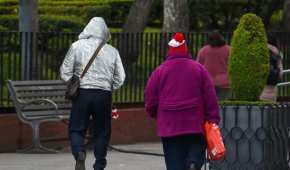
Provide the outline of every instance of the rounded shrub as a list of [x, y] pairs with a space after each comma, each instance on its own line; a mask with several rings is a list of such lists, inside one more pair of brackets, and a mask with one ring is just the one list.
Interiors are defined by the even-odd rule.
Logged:
[[229, 74], [232, 91], [233, 91], [234, 99], [239, 100], [254, 101], [258, 100], [258, 98], [266, 82], [269, 70], [269, 52], [267, 46], [267, 42], [265, 29], [261, 18], [254, 14], [249, 13], [244, 15], [243, 15], [237, 28], [234, 33], [231, 43], [231, 49], [229, 67]]

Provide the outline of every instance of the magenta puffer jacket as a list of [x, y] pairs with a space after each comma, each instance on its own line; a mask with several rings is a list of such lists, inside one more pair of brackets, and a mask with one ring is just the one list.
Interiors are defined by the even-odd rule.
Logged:
[[157, 120], [157, 127], [159, 136], [164, 137], [178, 136], [184, 134], [203, 133], [202, 125], [206, 119], [207, 120], [212, 122], [219, 123], [220, 119], [219, 112], [219, 108], [213, 83], [206, 69], [200, 64], [194, 61], [190, 55], [180, 54], [175, 54], [177, 55], [168, 56], [165, 62], [160, 65], [151, 75], [147, 83], [145, 91], [145, 107], [148, 114]]

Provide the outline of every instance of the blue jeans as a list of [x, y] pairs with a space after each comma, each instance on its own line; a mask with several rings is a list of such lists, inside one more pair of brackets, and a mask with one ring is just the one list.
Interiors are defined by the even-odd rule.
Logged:
[[108, 91], [93, 89], [80, 89], [80, 93], [77, 99], [73, 103], [70, 118], [69, 130], [69, 134], [71, 145], [72, 153], [76, 159], [79, 152], [85, 152], [85, 138], [89, 123], [90, 117], [91, 115], [93, 119], [93, 127], [94, 151], [95, 159], [94, 170], [103, 170], [106, 166], [106, 162], [107, 148], [110, 140], [111, 132], [111, 114], [112, 92]]
[[205, 142], [204, 137], [202, 134], [187, 134], [189, 135], [184, 135], [172, 137], [163, 137], [162, 140], [163, 145], [163, 149], [165, 156], [165, 161], [167, 170], [187, 170], [192, 162], [193, 163], [197, 166], [197, 170], [201, 169], [201, 168], [205, 161], [205, 152], [206, 146]]

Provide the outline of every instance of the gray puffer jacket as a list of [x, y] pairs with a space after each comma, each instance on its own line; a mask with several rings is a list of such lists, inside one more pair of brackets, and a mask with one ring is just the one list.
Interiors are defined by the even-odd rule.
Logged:
[[[102, 17], [93, 17], [83, 31], [79, 36], [77, 41], [72, 44], [69, 50], [66, 55], [62, 65], [60, 69], [60, 75], [62, 80], [67, 81], [74, 75], [80, 76], [86, 65], [89, 61], [96, 49], [100, 44], [103, 40], [107, 42], [110, 38], [110, 34], [106, 24]], [[125, 79], [125, 74], [124, 70], [118, 50], [106, 43], [99, 52], [98, 55], [80, 82], [80, 87], [84, 89], [99, 89], [111, 91], [120, 88], [123, 83]]]

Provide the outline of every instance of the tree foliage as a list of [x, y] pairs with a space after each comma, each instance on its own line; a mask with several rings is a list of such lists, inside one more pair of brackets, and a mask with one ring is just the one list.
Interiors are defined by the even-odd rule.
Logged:
[[[195, 30], [193, 31], [218, 29], [228, 31], [233, 30], [239, 22], [239, 18], [244, 14], [250, 12], [254, 13], [261, 17], [267, 29], [281, 29], [282, 23], [282, 15], [284, 16], [285, 26], [289, 25], [287, 16], [289, 0], [187, 0], [189, 15], [189, 30]], [[109, 26], [121, 28], [125, 25], [130, 9], [136, 0], [57, 0], [38, 0], [40, 18], [53, 18], [59, 21], [52, 22], [50, 28], [52, 28], [54, 22], [60, 22], [65, 16], [76, 16], [72, 19], [73, 21], [77, 16], [81, 22], [86, 23], [93, 16], [101, 16], [105, 18]], [[144, 15], [149, 15], [146, 27], [151, 27], [162, 28], [163, 24], [163, 14], [164, 0], [154, 0], [149, 14], [146, 14], [141, 10], [136, 11]], [[13, 15], [17, 17], [19, 11], [18, 6], [19, 0], [0, 0], [0, 16], [5, 17], [9, 15]], [[18, 30], [17, 25], [6, 25], [1, 23], [5, 22], [0, 21], [2, 28], [9, 30]], [[74, 30], [82, 30], [82, 25], [71, 29]], [[153, 0], [137, 0], [139, 1], [150, 2]], [[186, 12], [185, 8], [180, 8], [182, 12]], [[40, 31], [57, 31], [55, 30], [49, 30], [45, 29]], [[71, 28], [64, 28], [68, 32]], [[138, 28], [139, 24], [132, 26]], [[174, 0], [180, 3], [184, 1]], [[282, 14], [283, 8], [283, 3], [284, 5], [284, 13]], [[144, 27], [142, 23], [140, 28]], [[57, 14], [60, 18], [55, 17]], [[75, 23], [72, 21], [71, 26]], [[40, 27], [45, 28], [45, 27], [40, 25]], [[181, 24], [175, 24], [179, 26]]]
[[264, 23], [266, 28], [279, 29], [280, 24], [283, 20], [279, 20], [277, 26], [277, 21], [271, 23], [271, 19], [274, 14], [283, 9], [283, 0], [189, 0], [190, 12], [191, 29], [197, 30], [212, 29], [216, 29], [225, 30], [229, 31], [235, 28], [239, 22], [239, 18], [243, 15], [250, 12], [255, 14], [261, 17]]
[[286, 31], [290, 31], [290, 21], [289, 23], [290, 17], [290, 0], [285, 0], [284, 7], [283, 23], [283, 25]]
[[267, 46], [267, 42], [265, 30], [263, 23], [260, 17], [254, 14], [251, 13], [243, 15], [238, 26], [234, 33], [231, 44], [231, 50], [229, 66], [229, 71], [231, 86], [235, 99], [240, 100], [246, 100], [253, 101], [257, 100], [266, 82], [268, 74], [269, 68], [269, 52]]

